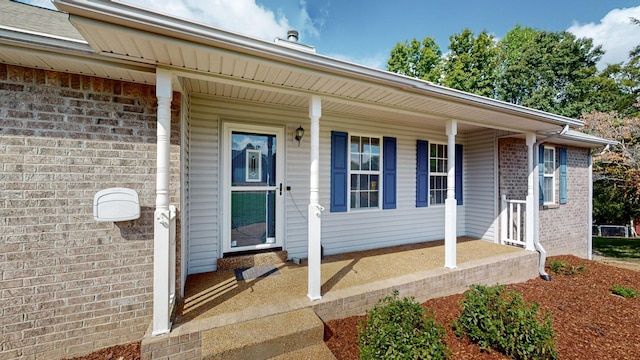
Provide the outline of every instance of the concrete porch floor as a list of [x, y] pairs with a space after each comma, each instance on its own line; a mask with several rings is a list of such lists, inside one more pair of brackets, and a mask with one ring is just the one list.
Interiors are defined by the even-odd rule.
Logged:
[[180, 344], [182, 349], [200, 348], [202, 341], [201, 334], [211, 329], [311, 307], [320, 318], [325, 321], [365, 313], [381, 298], [389, 294], [395, 289], [403, 296], [413, 296], [420, 302], [432, 298], [464, 292], [470, 284], [504, 284], [528, 280], [537, 276], [538, 253], [470, 238], [457, 238], [457, 269], [444, 269], [444, 241], [435, 241], [338, 255], [326, 256], [321, 265], [323, 299], [311, 302], [307, 296], [307, 272], [306, 261], [299, 265], [290, 262], [276, 265], [281, 274], [255, 279], [237, 281], [233, 270], [189, 275], [185, 287], [185, 296], [178, 306], [171, 334], [147, 338], [143, 343], [143, 348], [160, 350], [164, 344]]
[[[444, 241], [433, 241], [423, 243], [329, 256], [325, 256], [321, 266], [323, 299], [312, 303], [307, 296], [307, 267], [304, 261], [299, 266], [291, 262], [275, 265], [281, 274], [242, 281], [236, 281], [234, 271], [221, 271], [191, 275], [187, 279], [184, 299], [179, 305], [174, 327], [193, 321], [207, 319], [210, 325], [218, 324], [219, 326], [306, 307], [348, 294], [375, 289], [383, 282], [394, 282], [390, 279], [409, 276], [432, 270], [450, 272], [454, 270], [444, 268]], [[459, 268], [470, 262], [502, 255], [522, 252], [521, 249], [468, 238], [459, 238], [457, 246], [457, 262]]]

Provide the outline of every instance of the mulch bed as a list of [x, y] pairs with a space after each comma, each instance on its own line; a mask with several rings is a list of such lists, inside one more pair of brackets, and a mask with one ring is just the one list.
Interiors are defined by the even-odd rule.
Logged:
[[119, 345], [99, 350], [87, 355], [80, 357], [73, 358], [72, 360], [138, 360], [141, 358], [140, 354], [140, 350], [141, 342], [128, 343], [130, 344]]
[[[640, 271], [616, 267], [571, 256], [549, 257], [548, 262], [555, 260], [561, 261], [577, 266], [585, 264], [586, 271], [572, 275], [556, 275], [547, 270], [554, 277], [550, 283], [539, 278], [522, 283], [514, 284], [506, 287], [521, 292], [526, 301], [539, 303], [542, 311], [552, 311], [554, 330], [557, 336], [557, 348], [561, 359], [640, 359], [640, 298], [627, 299], [611, 294], [611, 285], [616, 284], [640, 290]], [[479, 347], [465, 338], [459, 338], [454, 335], [450, 325], [460, 313], [460, 302], [463, 298], [463, 293], [446, 297], [429, 300], [422, 305], [433, 310], [436, 320], [445, 325], [447, 332], [446, 343], [453, 353], [452, 359], [509, 359], [496, 351], [490, 353], [480, 351]], [[357, 326], [363, 316], [330, 321], [325, 326], [325, 342], [339, 360], [359, 359], [359, 350], [356, 343], [357, 335]], [[140, 360], [140, 342], [103, 349], [74, 360]]]
[[[540, 304], [541, 311], [551, 311], [557, 340], [557, 348], [561, 359], [640, 359], [640, 298], [632, 298], [628, 299], [612, 294], [610, 290], [613, 284], [630, 287], [640, 291], [640, 272], [607, 265], [571, 256], [549, 257], [546, 262], [557, 260], [577, 266], [584, 264], [586, 270], [572, 275], [556, 275], [547, 270], [554, 278], [550, 283], [539, 278], [506, 287], [521, 292], [526, 301]], [[498, 352], [483, 352], [466, 338], [459, 338], [454, 335], [450, 325], [460, 313], [460, 302], [463, 298], [463, 293], [442, 298], [429, 300], [422, 305], [433, 310], [436, 320], [445, 325], [447, 332], [446, 344], [453, 352], [453, 359], [509, 359]], [[356, 343], [357, 335], [357, 325], [365, 317], [359, 316], [327, 322], [325, 329], [325, 341], [331, 350], [338, 359], [359, 359], [359, 351]]]

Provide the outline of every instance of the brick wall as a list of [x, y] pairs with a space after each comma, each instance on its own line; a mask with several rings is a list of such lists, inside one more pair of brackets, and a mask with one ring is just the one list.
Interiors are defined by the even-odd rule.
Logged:
[[[568, 203], [561, 205], [540, 207], [540, 241], [549, 255], [570, 254], [586, 258], [588, 254], [588, 226], [589, 184], [588, 149], [569, 147], [567, 163], [568, 167], [567, 181]], [[505, 194], [507, 198], [525, 200], [527, 192], [527, 148], [524, 139], [504, 138], [499, 140], [499, 187], [500, 195]], [[558, 202], [559, 186], [559, 180], [558, 167], [556, 167], [556, 203]], [[559, 152], [556, 150], [556, 164], [559, 164]]]
[[507, 199], [518, 200], [525, 200], [528, 189], [528, 168], [527, 147], [525, 141], [521, 139], [509, 138], [499, 139], [499, 196], [506, 195]]
[[[567, 179], [567, 204], [546, 208], [540, 210], [540, 240], [549, 255], [570, 254], [585, 258], [588, 256], [588, 234], [589, 178], [589, 171], [588, 162], [589, 150], [585, 149], [569, 147], [567, 153], [567, 165], [568, 170]], [[556, 180], [556, 194], [559, 194], [559, 184]], [[556, 170], [556, 178], [559, 176]]]
[[[151, 322], [153, 274], [153, 211], [155, 206], [156, 124], [155, 87], [105, 79], [18, 67], [0, 64], [0, 290], [1, 358], [50, 359], [83, 355], [95, 349], [141, 339]], [[133, 188], [140, 194], [141, 216], [138, 220], [114, 223], [98, 223], [93, 220], [92, 201], [96, 191], [115, 186]], [[171, 202], [179, 206], [179, 95], [174, 96], [171, 144]]]

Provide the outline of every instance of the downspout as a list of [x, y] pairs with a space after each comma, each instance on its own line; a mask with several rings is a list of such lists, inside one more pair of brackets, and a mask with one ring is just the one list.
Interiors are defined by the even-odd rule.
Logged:
[[[547, 281], [551, 281], [552, 279], [550, 275], [546, 273], [545, 268], [547, 253], [543, 246], [541, 245], [539, 237], [539, 210], [535, 212], [535, 224], [534, 228], [536, 229], [534, 237], [534, 248], [540, 253], [539, 262], [539, 273], [541, 278]], [[534, 161], [535, 167], [538, 171], [534, 173], [534, 178], [536, 178], [538, 182], [538, 186], [533, 188], [536, 196], [533, 197], [539, 199], [539, 190], [540, 186], [539, 181], [539, 161], [538, 157], [539, 153], [539, 146], [551, 139], [564, 134], [570, 129], [568, 124], [563, 127], [563, 129], [548, 136], [538, 141], [534, 145]]]

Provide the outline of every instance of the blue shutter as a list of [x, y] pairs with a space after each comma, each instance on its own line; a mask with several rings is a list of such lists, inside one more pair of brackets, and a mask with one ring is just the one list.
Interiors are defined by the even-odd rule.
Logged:
[[428, 141], [417, 140], [416, 163], [416, 207], [428, 207], [428, 197], [429, 191], [428, 187], [429, 183], [429, 145]]
[[455, 197], [457, 201], [457, 205], [463, 205], [463, 145], [457, 143], [455, 146]]
[[383, 196], [383, 200], [382, 209], [396, 209], [397, 169], [397, 153], [396, 138], [388, 137], [384, 137], [383, 140]]
[[331, 144], [331, 177], [330, 212], [347, 212], [347, 198], [348, 194], [347, 190], [348, 170], [348, 133], [342, 132], [332, 131]]
[[566, 204], [568, 199], [567, 196], [567, 148], [559, 148], [559, 188], [560, 192], [559, 203], [562, 204]]
[[541, 143], [539, 146], [538, 163], [540, 164], [538, 165], [539, 171], [539, 204], [541, 207], [544, 203], [544, 147]]

